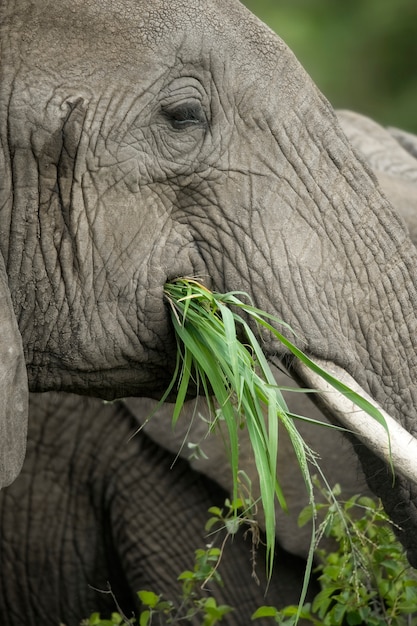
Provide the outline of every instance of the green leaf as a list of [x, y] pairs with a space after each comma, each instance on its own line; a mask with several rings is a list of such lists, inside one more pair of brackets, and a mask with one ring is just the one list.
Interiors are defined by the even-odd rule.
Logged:
[[195, 572], [193, 572], [189, 570], [186, 570], [182, 572], [181, 573], [178, 577], [178, 580], [186, 580], [193, 579], [195, 576]]
[[221, 518], [223, 513], [223, 510], [220, 508], [216, 506], [215, 506], [208, 508], [208, 512], [212, 514], [218, 516], [216, 517]]
[[217, 524], [221, 521], [219, 517], [212, 517], [206, 522], [205, 526], [205, 530], [208, 532]]
[[315, 514], [314, 506], [310, 504], [303, 508], [298, 517], [298, 527], [302, 527], [312, 520]]
[[151, 622], [151, 612], [148, 610], [144, 610], [146, 611], [141, 612], [139, 620], [139, 626], [149, 626]]
[[143, 605], [150, 607], [148, 608], [153, 608], [158, 604], [160, 597], [158, 595], [151, 591], [142, 590], [138, 592], [138, 596]]
[[258, 619], [264, 617], [274, 617], [278, 614], [278, 609], [276, 607], [270, 606], [266, 606], [266, 605], [258, 608], [253, 614], [251, 618], [253, 620]]

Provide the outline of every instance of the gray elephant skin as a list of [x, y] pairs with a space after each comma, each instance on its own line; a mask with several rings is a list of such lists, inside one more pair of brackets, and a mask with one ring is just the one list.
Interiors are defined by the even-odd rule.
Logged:
[[[225, 538], [225, 531], [207, 534], [204, 529], [210, 505], [223, 507], [227, 494], [213, 482], [190, 468], [184, 459], [176, 459], [142, 432], [133, 435], [137, 429], [137, 421], [125, 405], [118, 403], [105, 405], [99, 400], [67, 394], [31, 394], [27, 456], [21, 473], [13, 484], [0, 492], [0, 622], [2, 626], [56, 626], [61, 623], [67, 626], [78, 626], [81, 620], [97, 610], [108, 619], [118, 604], [129, 617], [139, 609], [136, 591], [149, 589], [177, 603], [178, 617], [185, 617], [179, 606], [181, 587], [176, 576], [194, 566], [194, 550], [205, 548], [208, 543], [220, 548]], [[285, 553], [277, 547], [275, 571], [266, 595], [266, 565], [264, 545], [259, 545], [253, 563], [251, 532], [245, 539], [243, 530], [227, 540], [219, 568], [224, 586], [208, 581], [200, 597], [214, 596], [219, 604], [229, 604], [235, 608], [223, 621], [232, 626], [250, 623], [250, 615], [261, 605], [269, 603], [279, 607], [298, 602], [303, 581], [305, 562]], [[200, 615], [185, 623], [199, 625], [202, 619]], [[259, 578], [258, 585], [252, 575], [253, 570]]]
[[[417, 379], [416, 249], [403, 222], [382, 191], [375, 176], [348, 141], [333, 110], [281, 40], [235, 0], [120, 2], [7, 0], [0, 7], [1, 39], [1, 145], [0, 316], [3, 332], [0, 360], [0, 483], [11, 483], [22, 466], [26, 439], [27, 391], [63, 390], [109, 398], [132, 396], [160, 397], [173, 373], [176, 346], [163, 293], [164, 283], [179, 276], [197, 276], [217, 291], [240, 290], [248, 292], [256, 305], [281, 318], [295, 330], [297, 344], [313, 358], [328, 360], [346, 371], [415, 438], [416, 431]], [[354, 445], [371, 490], [381, 497], [413, 565], [417, 565], [417, 487], [397, 474], [394, 482], [389, 468], [362, 444]], [[263, 337], [267, 357], [293, 364], [284, 348], [270, 336]]]

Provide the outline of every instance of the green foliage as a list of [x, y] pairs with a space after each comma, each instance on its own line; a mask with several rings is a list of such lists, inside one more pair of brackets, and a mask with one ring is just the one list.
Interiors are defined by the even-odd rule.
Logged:
[[92, 614], [89, 618], [81, 622], [80, 626], [132, 626], [136, 623], [134, 619], [128, 619], [117, 612], [113, 612], [110, 619], [102, 619], [98, 612]]
[[[198, 549], [195, 553], [195, 562], [192, 570], [185, 570], [177, 577], [182, 586], [175, 601], [165, 599], [151, 590], [139, 590], [138, 595], [142, 608], [138, 618], [129, 619], [120, 612], [113, 613], [110, 619], [101, 619], [99, 612], [92, 614], [89, 619], [83, 621], [81, 626], [147, 626], [172, 625], [180, 623], [186, 624], [197, 617], [201, 626], [215, 626], [221, 622], [224, 616], [231, 612], [233, 608], [227, 605], [218, 605], [215, 599], [204, 592], [205, 583], [209, 580], [218, 585], [222, 585], [222, 581], [217, 569], [222, 553], [222, 548], [208, 547], [204, 549]], [[222, 519], [221, 509], [214, 511], [220, 515], [215, 515], [217, 521]]]
[[[417, 626], [417, 572], [409, 566], [402, 547], [396, 539], [388, 518], [382, 509], [382, 505], [367, 497], [354, 496], [341, 505], [334, 496], [341, 494], [337, 485], [333, 491], [322, 489], [322, 493], [326, 496], [327, 503], [318, 506], [327, 513], [318, 530], [318, 539], [324, 536], [333, 538], [337, 544], [337, 551], [327, 552], [322, 548], [317, 549], [319, 564], [317, 568], [321, 589], [311, 604], [305, 604], [300, 613], [301, 617], [315, 626], [330, 626], [366, 624], [370, 626]], [[293, 625], [299, 607], [291, 606], [279, 611], [273, 607], [262, 607], [255, 612], [253, 619], [271, 617], [278, 623], [287, 626]], [[312, 516], [311, 506], [300, 514], [300, 525], [306, 523]]]
[[[328, 501], [317, 506], [325, 516], [317, 531], [317, 553], [319, 564], [316, 569], [320, 581], [321, 589], [312, 602], [299, 606], [288, 606], [280, 610], [272, 606], [260, 606], [252, 616], [252, 620], [268, 619], [283, 626], [294, 626], [300, 618], [316, 626], [355, 626], [361, 624], [372, 626], [417, 626], [417, 572], [410, 567], [380, 503], [369, 498], [356, 495], [343, 503], [339, 502], [340, 488], [336, 485], [333, 490], [321, 488], [317, 481], [313, 479]], [[204, 595], [205, 584], [210, 580], [212, 584], [223, 585], [217, 570], [226, 540], [235, 533], [239, 525], [249, 523], [245, 514], [250, 498], [244, 501], [232, 502], [226, 500], [224, 508], [210, 507], [206, 529], [212, 533], [215, 526], [229, 529], [220, 548], [210, 546], [196, 551], [194, 567], [181, 573], [178, 577], [181, 587], [175, 601], [167, 600], [152, 591], [142, 590], [137, 593], [143, 607], [138, 620], [127, 618], [120, 613], [113, 613], [111, 619], [103, 619], [95, 612], [82, 626], [158, 626], [162, 624], [188, 623], [197, 617], [201, 626], [217, 626], [233, 608], [227, 605], [218, 605], [213, 597]], [[334, 539], [336, 551], [327, 551], [319, 545], [322, 536]], [[313, 513], [310, 505], [300, 513], [299, 524], [303, 525], [309, 521]], [[236, 508], [242, 513], [236, 518]]]

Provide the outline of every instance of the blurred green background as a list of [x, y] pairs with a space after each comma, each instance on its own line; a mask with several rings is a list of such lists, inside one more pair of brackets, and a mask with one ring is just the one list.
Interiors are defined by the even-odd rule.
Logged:
[[392, 125], [417, 133], [417, 0], [243, 0], [244, 4], [270, 26], [288, 44], [324, 94], [336, 108], [348, 108], [368, 115], [383, 124]]

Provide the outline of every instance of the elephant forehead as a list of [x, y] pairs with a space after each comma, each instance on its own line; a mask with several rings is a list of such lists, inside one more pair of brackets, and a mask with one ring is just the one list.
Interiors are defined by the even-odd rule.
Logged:
[[148, 49], [153, 51], [161, 63], [165, 52], [173, 61], [179, 49], [190, 47], [194, 54], [197, 50], [206, 55], [212, 51], [218, 56], [227, 49], [229, 59], [241, 59], [248, 68], [248, 49], [262, 56], [264, 74], [268, 64], [272, 70], [277, 60], [276, 53], [286, 48], [273, 32], [253, 15], [237, 0], [174, 0], [170, 1], [160, 0], [99, 0], [65, 0], [59, 3], [48, 0], [19, 0], [15, 3], [8, 2], [18, 44], [34, 54], [28, 58], [28, 63], [39, 66], [49, 65], [48, 60], [55, 66], [70, 66], [74, 60], [83, 60], [97, 66], [112, 60], [117, 64], [128, 63], [135, 65], [141, 60], [140, 55]]

